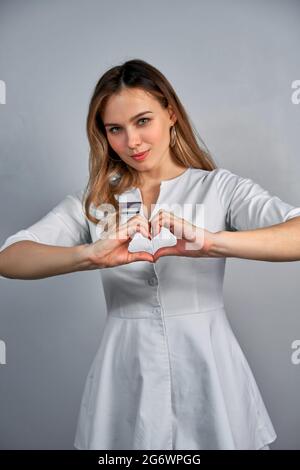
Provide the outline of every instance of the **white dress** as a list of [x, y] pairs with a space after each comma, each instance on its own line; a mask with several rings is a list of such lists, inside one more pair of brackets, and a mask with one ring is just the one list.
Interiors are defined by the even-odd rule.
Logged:
[[[197, 258], [166, 256], [154, 262], [138, 261], [125, 265], [99, 270], [103, 284], [107, 310], [107, 316], [102, 339], [87, 376], [79, 413], [74, 446], [78, 449], [140, 449], [144, 450], [169, 449], [191, 450], [216, 449], [261, 449], [276, 439], [276, 434], [253, 375], [228, 321], [223, 300], [223, 281], [226, 258]], [[211, 171], [189, 168], [180, 175], [161, 182], [159, 197], [150, 218], [161, 208], [168, 210], [181, 217], [180, 207], [190, 204], [183, 218], [212, 232], [223, 230], [244, 230], [277, 224], [300, 215], [300, 207], [294, 207], [269, 193], [256, 183], [222, 168]], [[82, 209], [83, 189], [69, 195], [39, 221], [7, 238], [0, 250], [17, 241], [26, 239], [52, 245], [69, 246], [97, 241], [96, 225], [86, 219]], [[138, 188], [133, 188], [118, 197], [123, 209], [122, 217], [132, 218], [134, 208], [141, 211], [141, 194]]]

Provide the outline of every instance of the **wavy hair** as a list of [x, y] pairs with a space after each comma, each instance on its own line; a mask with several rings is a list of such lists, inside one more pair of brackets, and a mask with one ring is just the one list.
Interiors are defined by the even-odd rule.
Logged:
[[125, 61], [122, 65], [115, 66], [106, 71], [97, 82], [90, 101], [87, 118], [86, 127], [90, 147], [89, 156], [89, 179], [84, 192], [84, 208], [86, 216], [91, 222], [96, 224], [100, 221], [90, 213], [91, 206], [98, 207], [103, 204], [108, 204], [113, 206], [115, 210], [116, 223], [119, 224], [120, 218], [120, 208], [116, 196], [139, 184], [139, 172], [125, 163], [116, 153], [109, 144], [101, 116], [108, 100], [113, 95], [119, 93], [126, 88], [137, 88], [149, 93], [165, 108], [171, 105], [177, 118], [175, 125], [176, 137], [175, 145], [171, 149], [171, 155], [174, 161], [185, 167], [198, 168], [211, 171], [217, 167], [208, 149], [192, 124], [184, 108], [172, 86], [163, 74], [153, 66], [139, 59]]

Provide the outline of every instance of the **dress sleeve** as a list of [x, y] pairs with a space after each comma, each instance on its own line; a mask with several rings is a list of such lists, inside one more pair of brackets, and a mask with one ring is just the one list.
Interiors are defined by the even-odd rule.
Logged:
[[64, 246], [73, 246], [81, 244], [91, 243], [92, 241], [89, 228], [89, 224], [83, 208], [83, 190], [78, 190], [73, 193], [68, 195], [43, 217], [32, 225], [9, 236], [0, 247], [1, 252], [10, 245], [18, 241], [25, 240], [29, 240], [49, 245]]
[[220, 198], [226, 214], [225, 218], [226, 230], [231, 231], [236, 231], [249, 230], [278, 224], [300, 215], [300, 207], [295, 207], [288, 203], [283, 201], [277, 196], [271, 194], [257, 183], [250, 179], [239, 176], [226, 169], [218, 168], [216, 176], [218, 191]]

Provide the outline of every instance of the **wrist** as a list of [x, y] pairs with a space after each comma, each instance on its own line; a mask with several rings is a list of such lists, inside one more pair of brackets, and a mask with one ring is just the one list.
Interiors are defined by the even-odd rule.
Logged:
[[230, 256], [229, 253], [227, 245], [227, 240], [228, 232], [226, 231], [220, 231], [218, 232], [212, 233], [212, 234], [208, 250], [208, 256], [211, 257], [226, 257]]
[[77, 245], [75, 248], [75, 261], [77, 265], [77, 269], [78, 271], [89, 270], [97, 269], [101, 268], [93, 261], [92, 255], [91, 244], [84, 244], [82, 245]]

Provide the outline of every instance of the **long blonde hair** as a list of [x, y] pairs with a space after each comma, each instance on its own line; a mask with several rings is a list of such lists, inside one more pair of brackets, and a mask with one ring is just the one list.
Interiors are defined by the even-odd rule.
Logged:
[[[171, 152], [173, 160], [184, 167], [198, 168], [210, 171], [217, 168], [205, 144], [191, 123], [187, 114], [172, 86], [162, 73], [152, 65], [140, 59], [128, 60], [120, 65], [111, 68], [104, 73], [96, 85], [90, 101], [86, 126], [90, 148], [89, 159], [89, 180], [84, 192], [84, 208], [86, 216], [91, 222], [96, 224], [100, 221], [90, 213], [91, 204], [98, 208], [101, 204], [111, 204], [115, 209], [117, 224], [119, 223], [120, 209], [115, 196], [139, 184], [139, 172], [125, 163], [110, 146], [106, 136], [106, 131], [101, 116], [109, 97], [119, 92], [125, 88], [135, 88], [142, 89], [155, 97], [164, 109], [171, 105], [177, 118], [175, 125], [176, 134], [177, 138]], [[197, 142], [197, 137], [201, 145]]]

